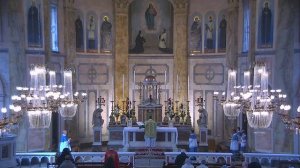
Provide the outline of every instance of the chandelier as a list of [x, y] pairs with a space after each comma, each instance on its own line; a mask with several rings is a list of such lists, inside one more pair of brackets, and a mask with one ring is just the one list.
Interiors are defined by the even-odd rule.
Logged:
[[[10, 107], [11, 110], [17, 112], [26, 111], [29, 119], [30, 127], [33, 128], [49, 128], [51, 123], [52, 112], [56, 112], [59, 111], [62, 117], [66, 119], [72, 118], [76, 113], [77, 105], [80, 101], [78, 100], [85, 100], [87, 94], [83, 93], [79, 97], [79, 93], [76, 92], [73, 98], [72, 81], [72, 71], [68, 70], [64, 71], [63, 75], [64, 77], [64, 81], [63, 85], [57, 85], [55, 71], [47, 71], [45, 67], [46, 66], [36, 65], [30, 70], [30, 87], [18, 87], [16, 88], [20, 95], [12, 95], [12, 103], [13, 103]], [[47, 73], [49, 76], [49, 83], [50, 84], [46, 85], [46, 77]]]
[[224, 113], [229, 119], [234, 119], [239, 116], [241, 110], [240, 109], [241, 104], [237, 102], [239, 99], [239, 97], [236, 92], [236, 72], [237, 71], [229, 69], [231, 70], [228, 70], [228, 76], [226, 94], [226, 100], [222, 103], [223, 107]]
[[280, 110], [279, 115], [282, 121], [286, 127], [287, 128], [291, 130], [295, 130], [297, 134], [298, 132], [299, 134], [300, 128], [300, 106], [298, 106], [297, 110], [297, 114], [293, 117], [292, 118], [289, 114], [289, 110], [290, 112], [291, 106], [289, 105], [283, 104], [280, 106]]
[[[224, 114], [230, 118], [228, 119], [234, 119], [238, 116], [241, 111], [246, 113], [248, 123], [250, 127], [255, 128], [268, 128], [272, 121], [274, 112], [278, 111], [280, 106], [285, 103], [286, 95], [281, 93], [281, 89], [273, 90], [269, 90], [268, 77], [268, 73], [265, 64], [261, 63], [257, 63], [254, 68], [253, 79], [253, 85], [250, 85], [250, 72], [248, 71], [244, 72], [244, 86], [236, 86], [236, 71], [232, 70], [228, 70], [228, 82], [226, 92], [226, 100], [223, 96], [221, 100], [223, 106]], [[214, 92], [214, 98], [218, 100], [218, 92]]]

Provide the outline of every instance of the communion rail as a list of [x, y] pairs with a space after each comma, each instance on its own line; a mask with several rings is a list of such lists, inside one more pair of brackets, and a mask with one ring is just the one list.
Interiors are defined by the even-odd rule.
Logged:
[[[21, 165], [40, 165], [49, 163], [50, 164], [54, 164], [57, 153], [53, 152], [32, 152], [30, 153], [16, 153], [16, 159], [18, 164]], [[80, 163], [85, 162], [83, 163], [94, 162], [99, 162], [103, 163], [104, 162], [105, 152], [72, 152], [72, 155], [75, 161]], [[120, 162], [122, 163], [126, 163], [134, 165], [134, 160], [135, 152], [118, 152]]]
[[300, 165], [300, 155], [298, 154], [282, 154], [264, 153], [244, 153], [243, 155], [247, 163], [255, 162], [259, 162], [261, 165], [272, 166], [276, 165], [279, 166], [287, 166]]
[[[232, 153], [221, 153], [203, 152], [186, 152], [187, 156], [191, 157], [195, 155], [196, 161], [194, 162], [199, 163], [203, 160], [207, 161], [205, 162], [208, 163], [214, 163], [212, 164], [221, 163], [225, 163], [230, 165], [231, 163], [231, 159], [233, 155]], [[165, 152], [165, 164], [174, 164], [175, 162], [176, 156], [180, 154], [182, 152]]]

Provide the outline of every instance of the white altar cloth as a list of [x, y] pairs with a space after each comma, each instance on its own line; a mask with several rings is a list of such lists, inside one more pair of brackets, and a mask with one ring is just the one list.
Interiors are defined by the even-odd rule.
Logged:
[[[176, 127], [157, 127], [157, 133], [162, 132], [164, 133], [164, 141], [156, 141], [156, 147], [163, 148], [172, 148], [174, 152], [177, 148], [176, 146], [178, 142], [178, 132]], [[145, 147], [145, 141], [137, 141], [136, 138], [136, 133], [139, 132], [144, 132], [144, 128], [134, 127], [125, 127], [123, 130], [123, 144], [124, 150], [126, 150], [130, 147]], [[132, 141], [130, 141], [129, 136], [130, 133], [132, 133]], [[171, 133], [171, 137], [169, 139], [169, 134], [167, 133]]]

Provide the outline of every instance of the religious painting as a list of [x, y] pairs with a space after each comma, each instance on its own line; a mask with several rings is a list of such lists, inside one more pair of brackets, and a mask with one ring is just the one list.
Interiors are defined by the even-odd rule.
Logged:
[[204, 40], [205, 46], [205, 53], [213, 53], [215, 52], [216, 44], [215, 45], [216, 41], [216, 18], [214, 13], [212, 12], [210, 12], [206, 14], [205, 19], [205, 24], [204, 28], [205, 36]]
[[189, 46], [190, 44], [190, 51], [193, 53], [201, 52], [202, 48], [202, 16], [198, 14], [196, 14], [192, 17], [191, 18], [190, 35]]
[[93, 53], [97, 52], [98, 41], [96, 40], [98, 39], [97, 32], [97, 18], [95, 14], [89, 14], [87, 18], [86, 33], [87, 31], [87, 52], [95, 52]]
[[79, 52], [83, 52], [84, 50], [84, 41], [83, 26], [82, 18], [84, 18], [79, 14], [77, 14], [77, 19], [75, 21], [75, 27], [76, 43], [76, 51]]
[[274, 0], [259, 0], [258, 13], [259, 20], [258, 18], [258, 39], [257, 37], [258, 43], [258, 48], [272, 48], [273, 46], [273, 30], [274, 24]]
[[27, 37], [28, 47], [38, 47], [38, 48], [42, 47], [42, 22], [41, 17], [42, 19], [41, 12], [41, 6], [40, 2], [35, 1], [31, 1], [31, 3], [28, 9], [27, 20]]
[[218, 52], [225, 52], [226, 50], [226, 34], [227, 22], [225, 12], [221, 12], [219, 16], [219, 24], [218, 41]]
[[110, 20], [111, 17], [110, 17], [106, 15], [104, 15], [101, 22], [102, 22], [100, 30], [101, 39], [100, 44], [101, 52], [111, 52], [112, 48], [112, 24]]
[[129, 53], [134, 54], [169, 54], [173, 53], [173, 22], [173, 7], [171, 3], [167, 0], [150, 0], [152, 1], [144, 0], [135, 0], [130, 4], [129, 11]]

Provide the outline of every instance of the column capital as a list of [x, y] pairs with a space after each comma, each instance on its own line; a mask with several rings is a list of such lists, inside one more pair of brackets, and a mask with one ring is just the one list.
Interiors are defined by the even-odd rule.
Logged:
[[228, 0], [228, 6], [229, 10], [233, 10], [234, 8], [238, 8], [239, 6], [239, 0]]
[[114, 0], [114, 2], [116, 13], [126, 13], [127, 15], [128, 11], [128, 8], [130, 3], [129, 0]]
[[188, 8], [189, 0], [172, 0], [174, 7], [174, 11], [175, 15], [177, 13], [187, 13]]
[[74, 6], [75, 0], [64, 0], [64, 7], [69, 8], [74, 8]]

